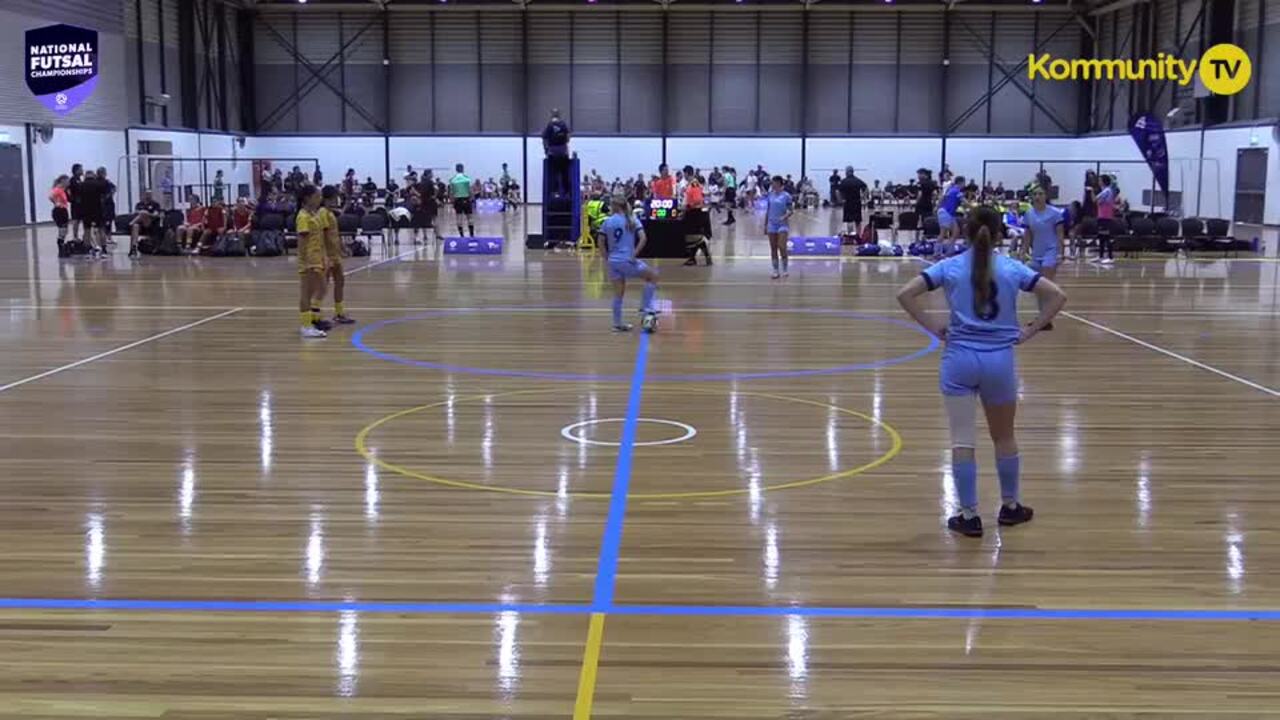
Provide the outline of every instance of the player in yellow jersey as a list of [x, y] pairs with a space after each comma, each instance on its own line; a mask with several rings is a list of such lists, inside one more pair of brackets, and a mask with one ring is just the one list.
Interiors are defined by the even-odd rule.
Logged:
[[330, 185], [323, 188], [322, 195], [323, 203], [322, 212], [328, 215], [324, 241], [328, 268], [327, 272], [328, 278], [332, 283], [334, 304], [333, 324], [353, 324], [355, 320], [346, 315], [344, 299], [345, 295], [345, 276], [343, 264], [344, 248], [339, 233], [336, 209], [340, 207], [341, 199], [338, 187]]
[[298, 265], [300, 280], [300, 291], [299, 308], [301, 319], [301, 337], [306, 338], [327, 338], [325, 330], [328, 324], [320, 319], [319, 299], [324, 296], [327, 265], [325, 246], [325, 234], [331, 215], [321, 207], [322, 199], [320, 190], [314, 186], [308, 185], [298, 191], [298, 210], [296, 218]]

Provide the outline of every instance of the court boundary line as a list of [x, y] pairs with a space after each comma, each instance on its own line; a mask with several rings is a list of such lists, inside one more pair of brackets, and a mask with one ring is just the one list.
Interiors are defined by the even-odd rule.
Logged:
[[1081, 323], [1182, 362], [1218, 375], [1224, 378], [1260, 391], [1280, 399], [1280, 390], [1274, 389], [1165, 348], [1141, 339], [1071, 312], [1063, 310], [1060, 314]]
[[[865, 606], [739, 605], [612, 604], [606, 613], [621, 616], [663, 617], [780, 617], [793, 616], [844, 619], [953, 620], [1104, 621], [1198, 622], [1280, 622], [1280, 608], [1235, 609], [1185, 608], [1020, 607], [976, 605]], [[344, 612], [409, 615], [518, 613], [536, 615], [581, 616], [606, 615], [590, 603], [546, 604], [531, 603], [308, 600], [169, 600], [151, 599], [31, 598], [0, 598], [0, 609], [184, 612], [211, 613], [307, 613], [330, 614]]]
[[60, 366], [17, 381], [0, 386], [0, 393], [100, 360], [157, 340], [182, 332], [231, 315], [240, 312], [242, 308], [236, 307], [214, 315], [114, 348], [77, 361]]

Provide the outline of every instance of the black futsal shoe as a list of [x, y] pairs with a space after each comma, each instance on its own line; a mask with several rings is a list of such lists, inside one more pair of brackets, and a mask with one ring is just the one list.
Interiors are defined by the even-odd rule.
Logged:
[[952, 531], [968, 537], [982, 537], [983, 533], [983, 528], [981, 518], [976, 515], [971, 518], [966, 519], [961, 513], [948, 519], [947, 526]]
[[630, 332], [633, 328], [633, 325], [626, 323], [618, 324], [612, 326], [612, 331], [616, 333]]
[[697, 262], [696, 258], [690, 258], [683, 263], [684, 266], [696, 266]]
[[313, 322], [313, 326], [321, 331], [326, 332], [331, 331], [334, 325], [330, 322], [322, 319], [318, 319]]
[[1034, 513], [1033, 509], [1020, 503], [1011, 508], [1006, 506], [1002, 506], [999, 512], [998, 523], [1002, 526], [1012, 526], [1026, 523], [1032, 520]]
[[1054, 326], [1052, 322], [1050, 322], [1045, 325], [1042, 329], [1042, 331], [1050, 331], [1054, 330]]

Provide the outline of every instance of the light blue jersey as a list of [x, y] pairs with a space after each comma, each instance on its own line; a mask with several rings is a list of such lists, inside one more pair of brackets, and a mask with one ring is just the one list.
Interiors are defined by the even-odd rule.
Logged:
[[614, 214], [602, 222], [599, 232], [605, 236], [608, 247], [608, 259], [611, 263], [617, 261], [630, 261], [634, 259], [637, 237], [642, 228], [638, 220], [632, 220], [633, 228], [627, 228], [628, 219], [624, 215]]
[[984, 307], [976, 309], [971, 279], [974, 251], [970, 250], [927, 267], [922, 273], [930, 291], [943, 288], [950, 307], [950, 321], [947, 334], [948, 347], [952, 346], [981, 351], [991, 351], [1009, 348], [1016, 344], [1020, 334], [1017, 312], [1017, 298], [1019, 291], [1031, 292], [1041, 275], [1022, 263], [1003, 255], [993, 253], [991, 257], [993, 291]]
[[1058, 240], [1056, 227], [1064, 223], [1063, 211], [1047, 204], [1043, 211], [1037, 211], [1034, 206], [1030, 208], [1024, 213], [1023, 220], [1030, 236], [1032, 252], [1032, 256], [1038, 257], [1051, 252], [1056, 254], [1058, 247]]
[[774, 192], [770, 191], [766, 197], [767, 201], [766, 218], [768, 226], [785, 226], [787, 221], [786, 216], [790, 210], [792, 203], [792, 198], [789, 193], [782, 191]]

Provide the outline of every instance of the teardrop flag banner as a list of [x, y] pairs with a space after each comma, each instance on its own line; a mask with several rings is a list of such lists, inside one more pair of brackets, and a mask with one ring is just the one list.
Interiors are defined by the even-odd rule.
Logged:
[[98, 31], [65, 24], [58, 24], [29, 30], [26, 34], [24, 66], [27, 86], [41, 103], [59, 115], [67, 114], [88, 99], [96, 87], [99, 67]]

